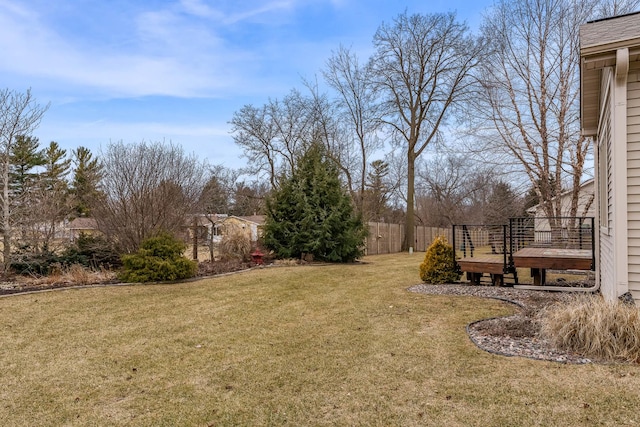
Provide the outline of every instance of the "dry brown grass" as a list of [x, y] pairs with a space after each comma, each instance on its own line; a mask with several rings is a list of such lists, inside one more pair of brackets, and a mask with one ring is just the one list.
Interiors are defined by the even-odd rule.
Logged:
[[607, 302], [600, 296], [591, 296], [579, 295], [571, 302], [552, 306], [540, 312], [541, 333], [559, 348], [569, 350], [596, 359], [610, 361], [624, 361], [636, 363], [640, 363], [640, 308], [617, 302]]
[[464, 329], [473, 320], [511, 313], [516, 309], [500, 302], [470, 297], [430, 296], [408, 292], [406, 288], [419, 282], [418, 267], [425, 254], [399, 254], [367, 257], [364, 263], [345, 265], [312, 265], [255, 269], [245, 273], [181, 284], [124, 286], [60, 291], [0, 298], [0, 328], [4, 331], [0, 348], [0, 425], [133, 426], [218, 426], [257, 425], [313, 426], [334, 425], [399, 426], [532, 426], [637, 425], [640, 421], [640, 369], [629, 365], [567, 365], [491, 355], [473, 346]]
[[36, 287], [40, 286], [59, 285], [85, 285], [110, 282], [114, 280], [116, 276], [114, 272], [106, 270], [93, 270], [77, 264], [64, 268], [53, 268], [50, 274], [46, 276], [16, 276], [15, 280], [21, 284]]

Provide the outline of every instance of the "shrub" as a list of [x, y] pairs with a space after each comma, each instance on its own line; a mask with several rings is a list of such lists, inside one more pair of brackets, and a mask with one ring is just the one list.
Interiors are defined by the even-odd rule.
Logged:
[[96, 271], [122, 266], [120, 256], [110, 243], [103, 236], [93, 236], [82, 233], [74, 242], [61, 253], [46, 250], [36, 253], [28, 246], [19, 247], [11, 264], [11, 269], [17, 274], [43, 276], [53, 274], [74, 265], [80, 265]]
[[239, 231], [235, 231], [223, 236], [218, 249], [222, 261], [233, 260], [231, 259], [244, 261], [250, 259], [251, 245], [249, 238], [243, 233]]
[[460, 276], [455, 267], [454, 258], [454, 251], [452, 246], [448, 244], [443, 236], [438, 236], [429, 247], [426, 252], [424, 260], [420, 265], [420, 277], [424, 282], [433, 284], [454, 282], [458, 280]]
[[637, 307], [617, 302], [608, 302], [599, 296], [581, 296], [565, 304], [556, 304], [543, 310], [539, 315], [541, 335], [558, 348], [571, 351], [587, 357], [602, 360], [640, 363], [640, 311]]
[[33, 253], [29, 251], [29, 248], [22, 248], [15, 254], [10, 266], [11, 270], [17, 274], [22, 275], [32, 275], [41, 276], [48, 275], [53, 265], [61, 263], [59, 256], [52, 252], [46, 251], [39, 253]]
[[63, 252], [60, 257], [60, 263], [66, 266], [71, 266], [76, 264], [96, 270], [104, 268], [109, 269], [122, 266], [120, 256], [111, 243], [101, 236], [94, 236], [81, 233], [74, 243]]
[[197, 270], [197, 263], [188, 259], [183, 256], [185, 248], [184, 243], [168, 234], [164, 233], [156, 237], [144, 240], [137, 254], [126, 255], [122, 256], [123, 270], [119, 278], [124, 281], [135, 282], [168, 281], [187, 279], [194, 276]]

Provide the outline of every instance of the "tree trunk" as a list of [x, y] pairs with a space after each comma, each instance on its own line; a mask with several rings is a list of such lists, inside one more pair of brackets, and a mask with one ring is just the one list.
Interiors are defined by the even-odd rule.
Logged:
[[403, 243], [403, 250], [409, 250], [409, 248], [413, 248], [415, 239], [414, 232], [415, 226], [414, 228], [415, 220], [414, 206], [415, 163], [415, 157], [413, 150], [409, 149], [407, 157], [407, 209], [405, 227], [405, 240]]
[[9, 176], [8, 153], [3, 163], [3, 204], [2, 208], [3, 214], [2, 220], [3, 236], [3, 265], [4, 273], [8, 271], [11, 264], [11, 234], [9, 192]]

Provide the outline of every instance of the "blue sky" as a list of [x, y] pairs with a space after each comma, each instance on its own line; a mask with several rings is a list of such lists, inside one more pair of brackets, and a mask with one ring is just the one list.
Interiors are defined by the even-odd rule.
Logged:
[[111, 141], [172, 141], [216, 164], [236, 168], [244, 165], [240, 150], [234, 145], [228, 123], [234, 112], [246, 104], [262, 105], [270, 98], [280, 98], [295, 87], [301, 88], [301, 78], [313, 79], [340, 44], [350, 47], [364, 59], [371, 51], [371, 40], [378, 26], [406, 10], [410, 13], [457, 12], [459, 18], [476, 29], [491, 0], [405, 1], [357, 0], [0, 0], [0, 87], [23, 92], [29, 88], [39, 103], [51, 105], [35, 135], [43, 144], [55, 139], [64, 148], [70, 150], [82, 145], [97, 153]]

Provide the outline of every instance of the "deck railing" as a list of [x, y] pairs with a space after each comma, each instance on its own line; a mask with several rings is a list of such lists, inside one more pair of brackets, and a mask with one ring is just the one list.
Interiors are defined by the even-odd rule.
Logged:
[[592, 259], [595, 260], [595, 234], [593, 217], [525, 217], [523, 218], [510, 218], [508, 224], [454, 225], [452, 229], [452, 242], [456, 258], [464, 258], [482, 255], [502, 255], [505, 272], [514, 267], [512, 255], [519, 250], [528, 247], [538, 247], [560, 249], [567, 249], [590, 250], [592, 254]]

